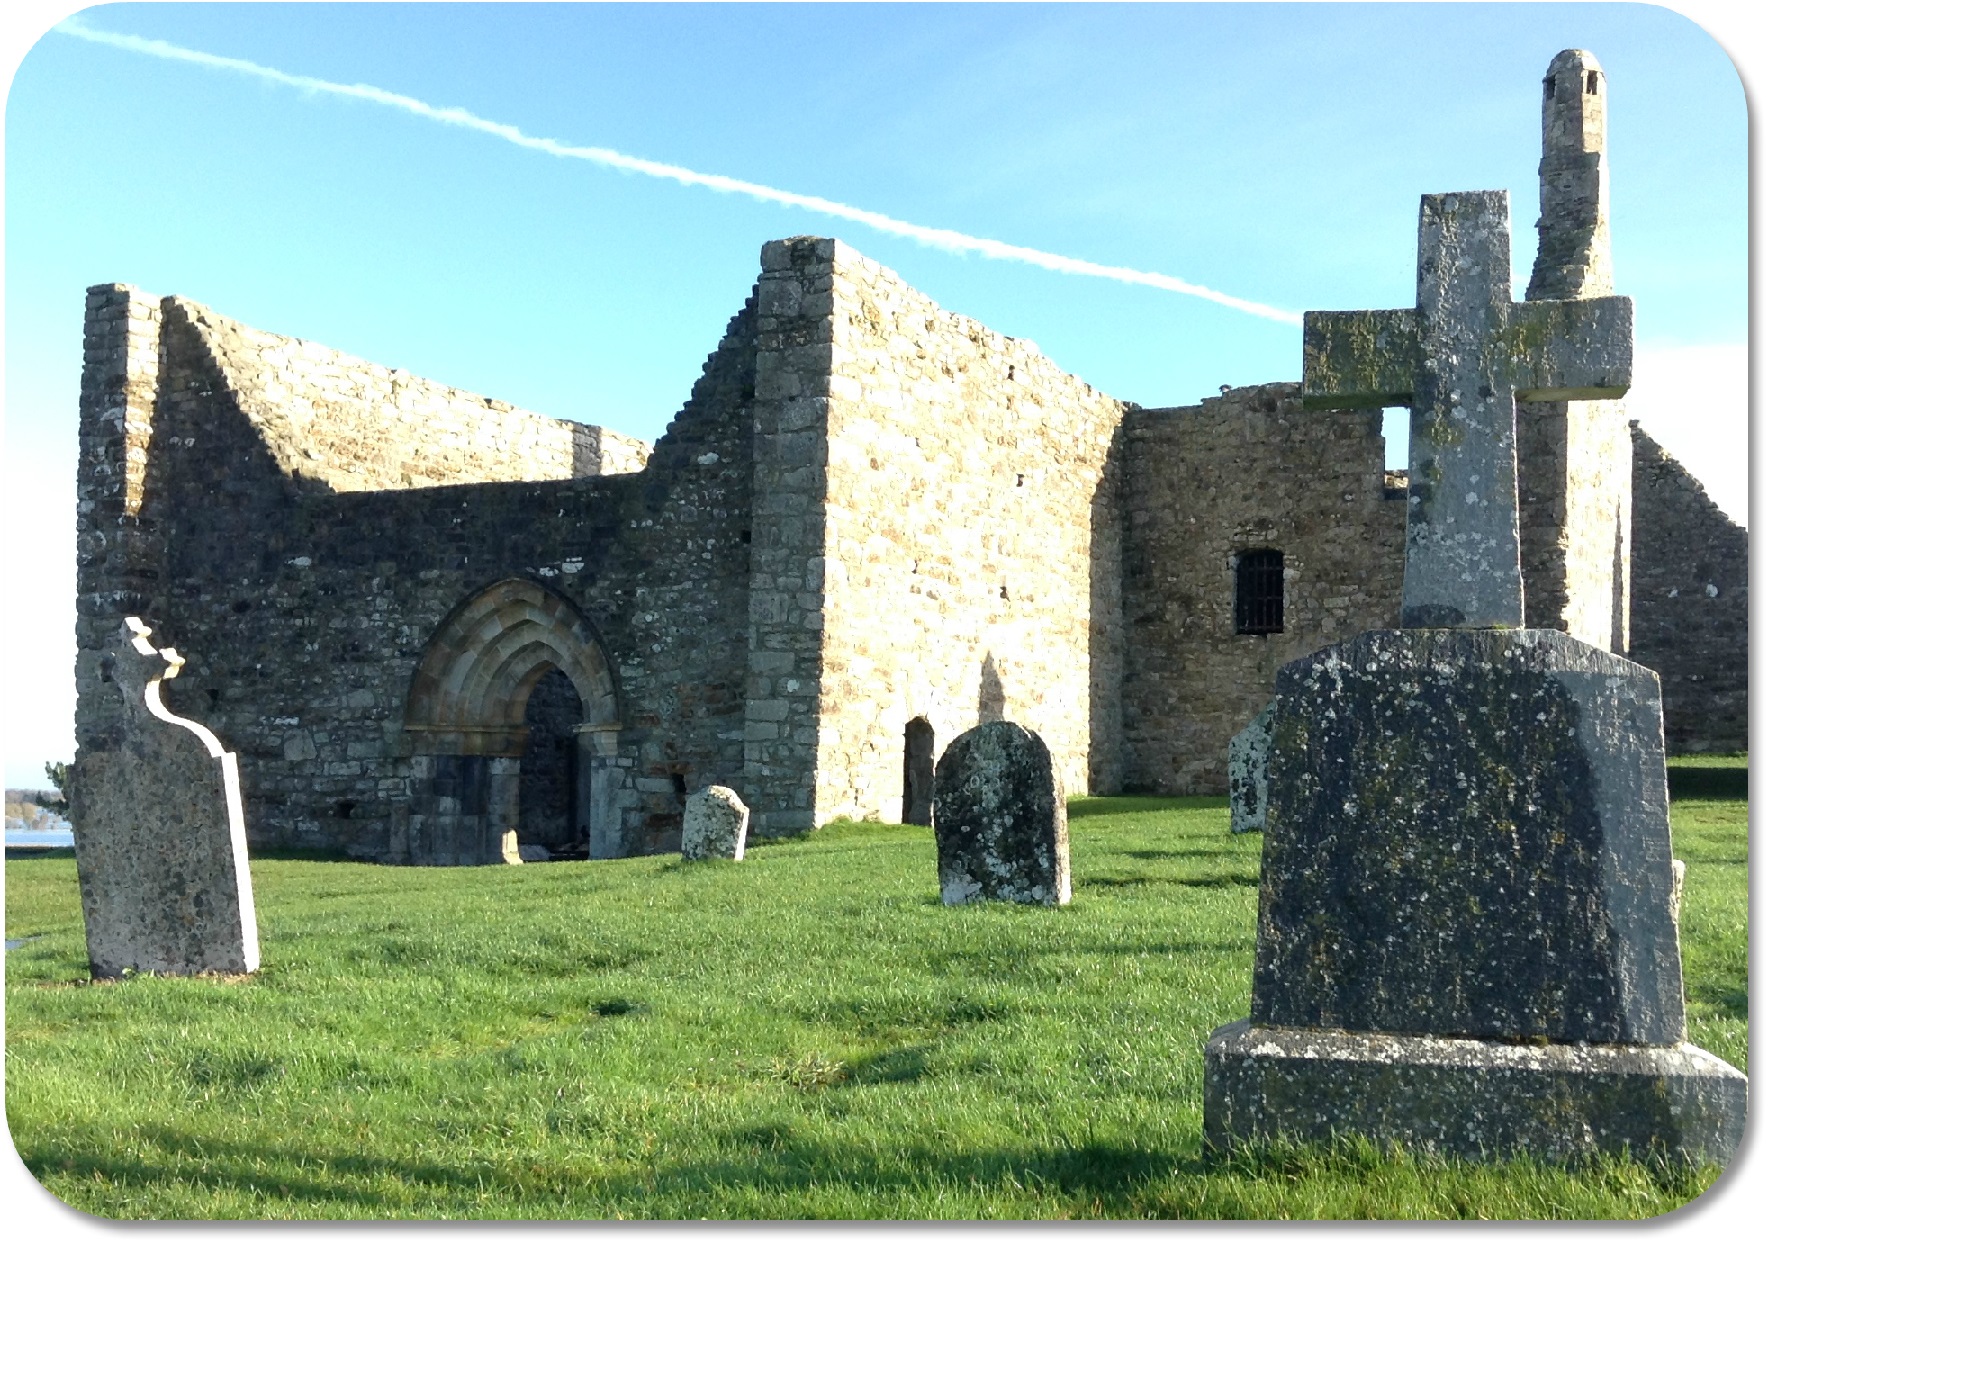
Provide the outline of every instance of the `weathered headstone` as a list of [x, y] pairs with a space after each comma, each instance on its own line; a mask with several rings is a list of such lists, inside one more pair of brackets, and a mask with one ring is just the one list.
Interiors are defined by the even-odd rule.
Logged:
[[133, 616], [103, 651], [103, 669], [121, 694], [121, 714], [78, 753], [70, 788], [78, 870], [91, 973], [100, 979], [135, 972], [174, 975], [253, 972], [259, 965], [256, 919], [248, 862], [236, 754], [225, 750], [210, 730], [165, 708], [160, 689], [184, 664], [174, 649], [152, 647], [149, 628]]
[[716, 859], [742, 860], [744, 856], [750, 810], [733, 789], [720, 785], [703, 788], [688, 797], [684, 809], [681, 852], [687, 860]]
[[1522, 629], [1511, 409], [1515, 397], [1615, 396], [1629, 383], [1628, 300], [1510, 303], [1505, 193], [1426, 196], [1421, 213], [1419, 307], [1360, 326], [1317, 313], [1306, 317], [1306, 395], [1382, 401], [1401, 391], [1415, 407], [1403, 629], [1369, 632], [1284, 667], [1277, 680], [1251, 1019], [1218, 1029], [1206, 1048], [1206, 1136], [1210, 1145], [1355, 1134], [1471, 1157], [1618, 1150], [1728, 1160], [1743, 1131], [1747, 1082], [1735, 1068], [1686, 1042], [1658, 678], [1652, 671], [1557, 631]]
[[1263, 830], [1268, 810], [1268, 762], [1273, 726], [1274, 704], [1272, 699], [1253, 720], [1230, 740], [1228, 760], [1230, 832], [1239, 833]]
[[934, 772], [933, 811], [942, 902], [952, 906], [982, 899], [1048, 905], [1068, 904], [1071, 894], [1069, 839], [1064, 797], [1058, 786], [1050, 752], [1040, 736], [1007, 720], [982, 724], [958, 736], [941, 755]]

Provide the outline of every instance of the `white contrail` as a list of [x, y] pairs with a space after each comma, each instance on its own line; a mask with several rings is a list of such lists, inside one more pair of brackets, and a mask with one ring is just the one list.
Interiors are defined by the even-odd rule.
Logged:
[[55, 31], [83, 40], [166, 59], [247, 74], [303, 91], [336, 95], [394, 108], [433, 121], [488, 134], [522, 148], [714, 190], [737, 193], [863, 224], [890, 234], [949, 251], [975, 251], [992, 258], [1017, 261], [1060, 272], [1102, 278], [1184, 294], [1267, 319], [1298, 325], [1302, 314], [1234, 297], [1166, 274], [1105, 265], [945, 229], [922, 226], [838, 202], [632, 156], [607, 148], [568, 145], [551, 138], [529, 135], [514, 126], [487, 120], [460, 108], [439, 108], [417, 99], [363, 84], [347, 84], [296, 75], [245, 60], [212, 54], [153, 39], [94, 29], [71, 19], [55, 25]]

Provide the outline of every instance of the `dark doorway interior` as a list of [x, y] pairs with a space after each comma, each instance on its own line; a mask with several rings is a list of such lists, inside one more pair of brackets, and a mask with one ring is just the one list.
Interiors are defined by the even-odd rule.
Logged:
[[934, 757], [934, 730], [926, 718], [914, 718], [905, 726], [903, 799], [902, 822], [908, 824], [927, 826], [932, 825], [932, 804]]
[[518, 831], [521, 844], [541, 844], [555, 857], [585, 857], [587, 848], [586, 785], [582, 751], [576, 728], [584, 718], [582, 702], [572, 680], [556, 667], [547, 670], [536, 683], [526, 705], [527, 748], [520, 770]]

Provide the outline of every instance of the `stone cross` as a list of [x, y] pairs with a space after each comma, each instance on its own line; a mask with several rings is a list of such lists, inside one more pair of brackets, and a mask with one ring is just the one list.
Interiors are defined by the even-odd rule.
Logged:
[[259, 964], [255, 909], [248, 863], [237, 759], [207, 727], [172, 713], [161, 700], [162, 683], [176, 676], [184, 661], [173, 648], [155, 648], [146, 625], [132, 616], [102, 650], [103, 671], [120, 692], [120, 713], [101, 746], [78, 754], [71, 791], [77, 863], [91, 973], [101, 979], [136, 972], [175, 975], [253, 972]]
[[1304, 404], [1325, 409], [1405, 405], [1412, 408], [1406, 550], [1401, 622], [1404, 627], [1519, 628], [1524, 620], [1516, 469], [1515, 402], [1619, 398], [1630, 386], [1634, 306], [1627, 296], [1521, 302], [1512, 301], [1508, 196], [1504, 190], [1425, 195], [1421, 201], [1417, 305], [1411, 309], [1305, 313]]

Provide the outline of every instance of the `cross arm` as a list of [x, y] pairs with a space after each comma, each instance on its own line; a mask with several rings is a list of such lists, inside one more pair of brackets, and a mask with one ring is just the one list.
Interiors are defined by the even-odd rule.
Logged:
[[1627, 297], [1588, 298], [1511, 303], [1497, 358], [1515, 361], [1517, 399], [1530, 402], [1620, 398], [1631, 385], [1633, 342], [1633, 300]]
[[1304, 315], [1304, 405], [1315, 410], [1408, 405], [1412, 402], [1419, 356], [1416, 312], [1410, 308], [1361, 311], [1311, 311]]

